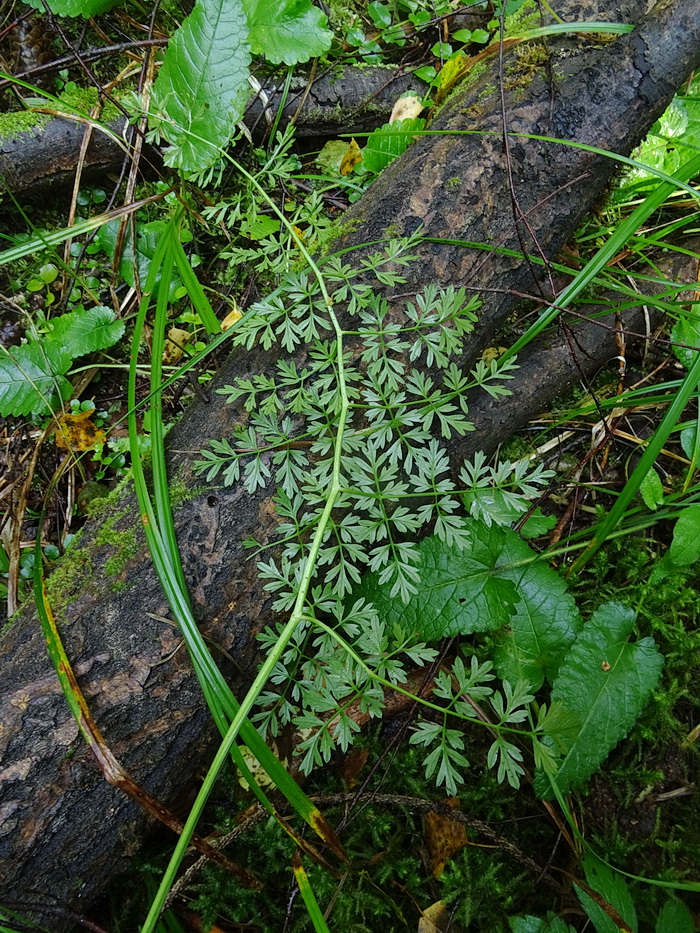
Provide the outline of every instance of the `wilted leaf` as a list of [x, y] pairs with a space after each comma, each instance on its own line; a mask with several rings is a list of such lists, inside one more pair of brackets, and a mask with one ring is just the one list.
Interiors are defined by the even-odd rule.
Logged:
[[465, 73], [468, 59], [464, 54], [460, 53], [446, 61], [438, 73], [436, 82], [437, 86], [436, 99], [436, 104], [440, 104]]
[[452, 933], [460, 933], [451, 921], [451, 912], [446, 906], [443, 901], [438, 901], [431, 905], [422, 913], [418, 924], [417, 933], [447, 933], [448, 929]]
[[182, 356], [186, 345], [190, 340], [192, 335], [189, 331], [179, 328], [173, 327], [168, 330], [162, 357], [163, 364], [167, 366], [176, 364]]
[[341, 160], [339, 167], [339, 172], [341, 176], [345, 176], [351, 173], [357, 165], [363, 161], [363, 153], [356, 141], [352, 139], [346, 151]]
[[308, 0], [242, 0], [249, 28], [249, 42], [254, 54], [264, 54], [268, 61], [274, 64], [294, 65], [322, 55], [331, 47], [332, 33], [326, 27], [327, 22], [325, 14]]
[[389, 120], [389, 124], [408, 119], [416, 119], [425, 108], [425, 106], [421, 98], [414, 94], [409, 95], [400, 97], [394, 104], [392, 110]]
[[[580, 728], [570, 750], [560, 762], [555, 778], [560, 791], [565, 794], [588, 779], [619, 741], [628, 733], [646, 704], [661, 674], [663, 660], [652, 638], [644, 638], [635, 643], [628, 642], [635, 620], [635, 612], [618, 603], [609, 603], [602, 606], [584, 626], [562, 665], [554, 682], [551, 697], [552, 701], [579, 718]], [[535, 785], [538, 793], [545, 798], [553, 796], [548, 777], [541, 771], [537, 772]]]
[[[468, 843], [466, 829], [463, 823], [435, 812], [427, 812], [424, 823], [425, 838], [429, 856], [429, 866], [431, 873], [436, 880], [442, 876], [447, 861]], [[460, 805], [458, 798], [447, 798], [447, 805], [458, 810]]]
[[172, 145], [165, 152], [164, 159], [167, 164], [188, 173], [201, 172], [215, 163], [220, 156], [220, 150], [227, 145], [242, 114], [248, 91], [248, 69], [250, 62], [247, 21], [240, 0], [197, 0], [193, 11], [171, 38], [163, 63], [153, 88], [153, 105], [159, 116], [157, 127]]
[[225, 317], [221, 323], [221, 332], [226, 331], [242, 318], [242, 311], [235, 305], [229, 313]]
[[58, 424], [55, 437], [57, 447], [73, 451], [87, 451], [106, 440], [106, 435], [104, 431], [96, 426], [92, 420], [95, 409], [85, 411], [62, 413], [58, 416]]

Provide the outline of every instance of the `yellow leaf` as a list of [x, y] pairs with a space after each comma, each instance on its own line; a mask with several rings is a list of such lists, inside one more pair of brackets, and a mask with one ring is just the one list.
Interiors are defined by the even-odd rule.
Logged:
[[[443, 873], [447, 860], [463, 848], [468, 842], [466, 831], [464, 824], [434, 812], [430, 812], [426, 815], [424, 825], [425, 837], [430, 859], [429, 867], [434, 878], [439, 879]], [[459, 802], [457, 798], [451, 798], [446, 801], [448, 805], [455, 809], [459, 809]]]
[[421, 99], [415, 95], [409, 95], [411, 96], [401, 97], [395, 102], [388, 122], [393, 123], [400, 120], [417, 118], [424, 109], [424, 105]]
[[76, 413], [61, 413], [58, 417], [58, 427], [56, 433], [56, 446], [62, 449], [76, 451], [86, 451], [98, 444], [105, 443], [106, 435], [104, 431], [96, 426], [91, 419], [95, 411], [94, 408], [87, 411], [80, 411]]
[[169, 329], [162, 357], [162, 361], [164, 365], [173, 365], [182, 357], [184, 348], [191, 338], [191, 333], [183, 329], [173, 327]]
[[242, 313], [235, 301], [232, 310], [226, 315], [221, 324], [221, 328], [222, 332], [225, 331], [242, 318]]
[[341, 161], [339, 169], [341, 176], [349, 175], [354, 169], [363, 159], [362, 153], [356, 141], [352, 139], [347, 151]]
[[438, 104], [442, 102], [449, 92], [458, 82], [464, 74], [466, 70], [468, 60], [467, 56], [460, 53], [447, 61], [445, 63], [438, 74], [437, 79], [436, 103]]

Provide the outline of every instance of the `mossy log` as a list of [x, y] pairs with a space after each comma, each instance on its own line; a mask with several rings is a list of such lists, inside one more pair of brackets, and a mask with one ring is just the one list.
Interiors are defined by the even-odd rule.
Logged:
[[[377, 66], [367, 67], [348, 66], [326, 71], [315, 77], [301, 75], [294, 79], [283, 109], [281, 126], [295, 118], [298, 139], [328, 137], [343, 133], [369, 132], [388, 120], [394, 101], [409, 89], [421, 94], [425, 86], [411, 75], [397, 73], [395, 69]], [[72, 183], [86, 130], [85, 122], [65, 117], [49, 117], [45, 114], [23, 111], [19, 113], [0, 114], [0, 194], [4, 189], [15, 195], [44, 193], [48, 187], [59, 189]], [[107, 133], [97, 128], [92, 129], [89, 145], [83, 157], [83, 176], [86, 182], [104, 180], [105, 173], [119, 172], [129, 150], [127, 139], [132, 130], [124, 116], [110, 122]], [[247, 106], [244, 121], [255, 139], [261, 139], [269, 130], [281, 101], [283, 82], [269, 77]], [[159, 169], [162, 164], [157, 148], [147, 145], [140, 167], [148, 173]]]
[[[511, 139], [508, 158], [504, 150], [497, 61], [472, 84], [455, 92], [432, 126], [446, 131], [477, 130], [488, 134], [431, 136], [420, 139], [383, 174], [349, 214], [340, 246], [349, 247], [424, 227], [426, 235], [443, 239], [422, 244], [402, 294], [432, 281], [474, 288], [484, 301], [480, 324], [461, 361], [467, 365], [492, 343], [520, 293], [538, 294], [542, 286], [528, 261], [453, 245], [454, 240], [492, 244], [551, 258], [563, 247], [577, 224], [599, 202], [616, 169], [614, 162], [589, 152], [521, 138]], [[127, 483], [84, 529], [78, 547], [48, 582], [65, 645], [98, 723], [117, 758], [146, 789], [166, 803], [174, 800], [206, 759], [214, 736], [198, 687], [148, 557], [132, 490]], [[71, 718], [46, 653], [35, 612], [27, 606], [3, 632], [0, 695], [0, 903], [27, 905], [41, 919], [41, 904], [81, 911], [137, 849], [148, 822], [138, 807], [102, 779]], [[626, 154], [638, 143], [688, 74], [700, 64], [700, 18], [697, 0], [664, 0], [633, 32], [599, 48], [585, 42], [528, 77], [527, 85], [503, 89], [508, 130], [567, 138]], [[269, 487], [252, 496], [240, 487], [202, 489], [190, 466], [193, 457], [209, 438], [229, 435], [242, 413], [213, 392], [197, 402], [168, 437], [171, 475], [192, 492], [176, 510], [177, 531], [195, 614], [217, 652], [235, 690], [242, 694], [255, 667], [255, 634], [274, 619], [269, 601], [241, 544], [250, 535], [262, 542], [274, 539], [276, 520]], [[549, 334], [528, 352], [512, 397], [498, 401], [473, 399], [470, 414], [481, 429], [452, 444], [454, 455], [469, 456], [477, 448], [491, 450], [580, 377], [618, 355], [613, 336], [596, 325], [586, 323], [573, 341]], [[274, 350], [232, 354], [216, 380], [220, 386], [239, 376], [268, 372], [275, 364]], [[515, 232], [512, 192], [539, 242], [535, 249], [526, 229]], [[623, 15], [618, 5], [594, 13], [617, 21]], [[624, 313], [625, 324], [639, 330], [640, 315]], [[581, 10], [561, 4], [559, 13], [577, 19]], [[393, 295], [392, 308], [400, 315], [400, 298]], [[636, 4], [627, 11], [635, 22]]]

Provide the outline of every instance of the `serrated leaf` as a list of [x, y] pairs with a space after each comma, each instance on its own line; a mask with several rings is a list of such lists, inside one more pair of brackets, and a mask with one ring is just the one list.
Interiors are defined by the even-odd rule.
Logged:
[[363, 151], [363, 164], [367, 171], [377, 173], [381, 171], [408, 148], [415, 134], [425, 127], [425, 120], [421, 118], [414, 118], [383, 125], [376, 130], [368, 137], [366, 145]]
[[643, 478], [640, 484], [639, 490], [646, 507], [654, 511], [664, 502], [664, 491], [662, 482], [656, 470], [652, 467]]
[[294, 65], [322, 55], [330, 48], [333, 33], [326, 28], [326, 15], [308, 0], [243, 0], [243, 5], [249, 28], [249, 43], [254, 54], [264, 54], [269, 63]]
[[469, 524], [471, 544], [462, 550], [445, 544], [435, 536], [426, 539], [418, 545], [419, 560], [417, 565], [420, 575], [418, 591], [406, 604], [390, 596], [389, 589], [379, 582], [379, 573], [366, 574], [354, 595], [362, 596], [374, 604], [382, 619], [391, 624], [398, 623], [404, 631], [418, 634], [431, 641], [443, 637], [495, 629], [509, 622], [517, 597], [516, 587], [497, 566], [504, 544], [504, 530], [496, 525], [488, 529], [484, 523], [472, 520]]
[[[631, 894], [625, 879], [594, 855], [588, 854], [584, 862], [584, 868], [588, 884], [595, 891], [612, 907], [635, 933], [638, 928], [636, 912]], [[619, 933], [619, 925], [595, 900], [577, 885], [575, 885], [581, 903], [598, 933]]]
[[48, 414], [52, 409], [56, 391], [62, 400], [70, 396], [71, 385], [64, 377], [76, 357], [111, 346], [124, 334], [124, 324], [116, 320], [113, 311], [107, 307], [99, 306], [89, 309], [77, 310], [56, 318], [51, 323], [51, 328], [41, 339], [0, 353], [0, 415]]
[[115, 313], [107, 306], [97, 306], [89, 309], [83, 309], [65, 314], [52, 320], [50, 329], [43, 342], [44, 347], [50, 343], [50, 350], [58, 349], [65, 363], [58, 370], [65, 373], [77, 357], [113, 346], [122, 336], [125, 328], [123, 322], [115, 320]]
[[673, 350], [677, 358], [686, 369], [690, 370], [695, 358], [696, 348], [700, 347], [700, 305], [692, 305], [692, 312], [686, 316], [680, 317], [671, 330], [671, 338], [674, 344], [681, 344], [684, 346], [674, 346]]
[[51, 401], [57, 391], [64, 398], [69, 397], [71, 389], [70, 384], [63, 376], [58, 374], [59, 368], [40, 345], [33, 343], [7, 350], [4, 348], [0, 349], [0, 416], [19, 416], [33, 414], [48, 414], [52, 409]]
[[[630, 730], [646, 704], [660, 676], [663, 660], [652, 638], [645, 638], [635, 643], [628, 642], [635, 620], [634, 612], [618, 603], [609, 603], [602, 606], [584, 626], [561, 667], [553, 685], [551, 699], [579, 718], [581, 725], [577, 736], [566, 756], [562, 759], [555, 778], [561, 794], [565, 794], [588, 779], [615, 746]], [[547, 798], [553, 795], [547, 776], [540, 771], [536, 775], [535, 787], [540, 796]]]
[[[51, 12], [58, 16], [82, 16], [87, 18], [99, 15], [112, 8], [119, 0], [49, 0], [48, 4]], [[45, 8], [41, 0], [27, 0], [29, 5], [43, 13]]]
[[213, 165], [220, 156], [220, 151], [229, 141], [242, 114], [248, 90], [248, 69], [250, 62], [250, 47], [248, 41], [248, 27], [241, 0], [197, 0], [194, 10], [172, 37], [153, 89], [154, 109], [159, 113], [158, 128], [171, 144], [164, 157], [167, 164], [187, 173], [201, 172]]
[[515, 585], [519, 598], [506, 631], [497, 633], [494, 663], [500, 678], [515, 684], [523, 680], [531, 691], [538, 690], [546, 677], [551, 682], [574, 641], [582, 623], [573, 597], [568, 593], [566, 583], [559, 574], [539, 560], [520, 566], [509, 566], [523, 563], [535, 556], [535, 552], [512, 531], [505, 529], [504, 547], [500, 562], [501, 574]]
[[519, 917], [514, 917], [508, 918], [512, 933], [575, 933], [574, 928], [567, 924], [560, 918], [555, 915], [550, 913], [546, 919], [538, 918], [530, 915]]
[[674, 526], [672, 543], [666, 555], [667, 561], [677, 568], [687, 567], [696, 562], [700, 556], [700, 505], [693, 505], [684, 509], [680, 514]]
[[655, 933], [694, 933], [696, 928], [691, 914], [683, 902], [676, 898], [669, 898], [665, 903], [658, 916], [655, 928]]

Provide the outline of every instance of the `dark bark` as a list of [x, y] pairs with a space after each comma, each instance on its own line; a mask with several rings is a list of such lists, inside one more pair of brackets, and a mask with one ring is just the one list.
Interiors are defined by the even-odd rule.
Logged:
[[[75, 575], [62, 590], [54, 576], [52, 596], [66, 646], [102, 732], [124, 766], [154, 795], [167, 801], [178, 794], [200, 765], [212, 733], [194, 677], [174, 632], [162, 619], [169, 614], [147, 554], [132, 493], [127, 486], [110, 507], [87, 526], [72, 564]], [[56, 897], [75, 910], [88, 902], [138, 845], [146, 820], [133, 804], [101, 779], [78, 735], [53, 674], [34, 613], [29, 607], [15, 619], [3, 636], [0, 678], [0, 903]], [[667, 104], [675, 88], [700, 61], [700, 18], [697, 0], [664, 4], [647, 23], [615, 44], [552, 60], [553, 76], [536, 74], [527, 88], [505, 94], [509, 129], [560, 135], [627, 153]], [[474, 87], [456, 93], [434, 123], [436, 129], [483, 129], [496, 135], [476, 137], [425, 137], [388, 169], [351, 213], [345, 247], [383, 238], [388, 228], [403, 234], [424, 223], [428, 235], [523, 248], [514, 232], [507, 167], [499, 131], [501, 117], [499, 95], [483, 93], [497, 78], [496, 64]], [[199, 492], [176, 511], [178, 534], [195, 613], [208, 637], [235, 659], [238, 669], [227, 670], [237, 692], [245, 690], [255, 660], [254, 635], [271, 620], [269, 602], [240, 543], [246, 538], [273, 539], [276, 520], [267, 488], [254, 497], [237, 487]], [[546, 256], [552, 257], [599, 198], [615, 170], [609, 160], [549, 144], [512, 140], [510, 157], [516, 194]], [[442, 243], [423, 245], [404, 292], [432, 281], [480, 289], [485, 305], [479, 329], [465, 356], [466, 363], [487, 346], [513, 305], [512, 290], [536, 291], [528, 263]], [[453, 451], [465, 457], [478, 448], [490, 450], [578, 378], [566, 339], [548, 336], [523, 361], [523, 386], [499, 404], [472, 402], [471, 415], [481, 427]], [[241, 413], [212, 393], [208, 403], [197, 402], [169, 438], [172, 472], [194, 489], [191, 458], [208, 439], [229, 434]], [[580, 368], [589, 373], [618, 353], [607, 331], [587, 326], [588, 353], [579, 352]], [[257, 351], [233, 355], [225, 364], [218, 383], [274, 367], [274, 354]]]
[[[297, 138], [333, 136], [341, 133], [370, 131], [388, 120], [394, 101], [409, 88], [422, 93], [425, 85], [410, 75], [398, 74], [395, 69], [376, 66], [367, 68], [347, 67], [328, 71], [312, 81], [310, 91], [306, 94], [307, 78], [301, 75], [294, 81], [283, 113], [283, 125], [296, 116]], [[2, 138], [3, 115], [0, 115], [0, 193], [4, 188], [16, 195], [40, 193], [50, 186], [55, 189], [72, 184], [85, 132], [85, 125], [78, 121], [57, 117], [32, 130]], [[94, 129], [84, 160], [84, 177], [86, 181], [104, 180], [105, 173], [119, 172], [127, 149], [124, 135], [126, 120], [122, 118], [110, 124], [113, 136]], [[280, 101], [283, 82], [269, 79], [251, 101], [246, 111], [245, 122], [255, 139], [261, 139], [268, 131]], [[147, 172], [161, 168], [161, 159], [156, 148], [147, 146], [140, 167]]]

